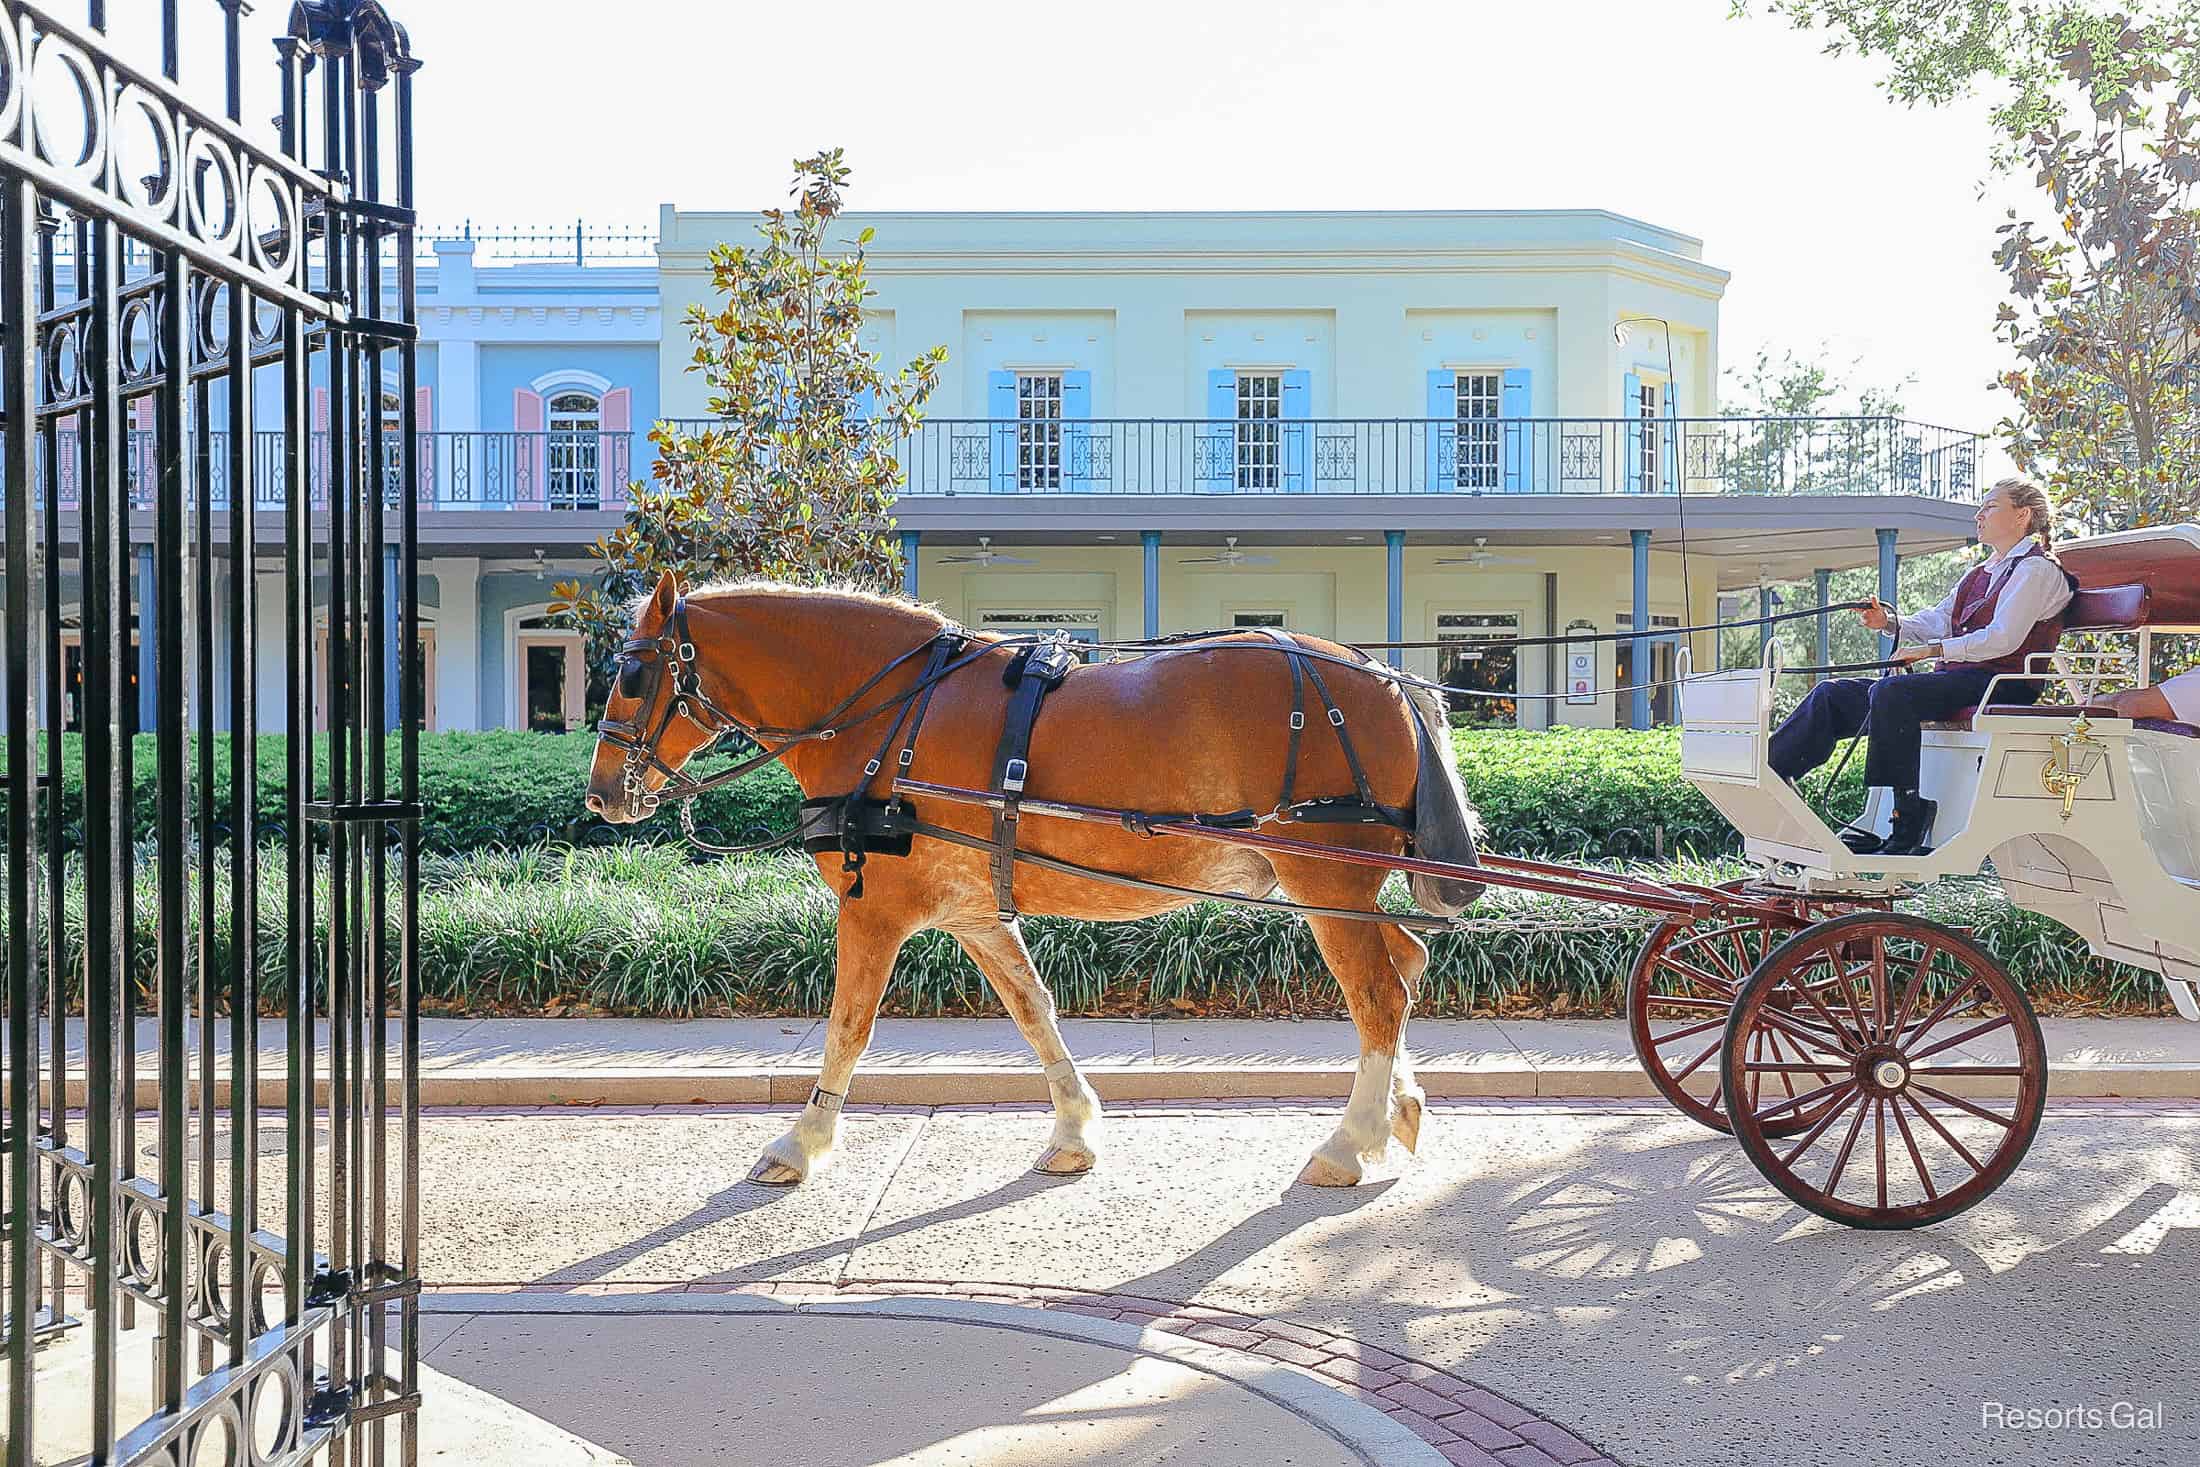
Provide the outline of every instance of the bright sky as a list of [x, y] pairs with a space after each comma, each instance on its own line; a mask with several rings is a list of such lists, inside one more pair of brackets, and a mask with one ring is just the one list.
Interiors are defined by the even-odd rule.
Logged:
[[[850, 203], [861, 209], [1422, 208], [1603, 207], [1695, 234], [1732, 279], [1723, 307], [1723, 362], [1744, 365], [1761, 345], [1828, 352], [1873, 383], [1916, 375], [1905, 399], [1913, 417], [1984, 430], [2001, 417], [1991, 323], [2001, 284], [1989, 258], [2001, 207], [1978, 199], [1989, 137], [1979, 102], [1940, 112], [1902, 110], [1874, 89], [1875, 64], [1820, 55], [1822, 40], [1767, 18], [1729, 21], [1726, 0], [1541, 0], [1531, 5], [1312, 0], [1110, 0], [1101, 7], [892, 0], [727, 4], [682, 0], [391, 0], [427, 67], [419, 75], [421, 210], [429, 221], [654, 223], [657, 205], [747, 210], [783, 200], [792, 157], [839, 143], [856, 169]], [[275, 0], [247, 23], [270, 33], [289, 7]], [[2000, 200], [2030, 203], [2025, 185], [2003, 182]]]

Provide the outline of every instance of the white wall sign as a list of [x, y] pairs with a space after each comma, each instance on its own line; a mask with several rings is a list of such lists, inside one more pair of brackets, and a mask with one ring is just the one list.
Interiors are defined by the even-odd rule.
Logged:
[[[1597, 702], [1596, 685], [1597, 652], [1594, 642], [1569, 642], [1567, 646], [1567, 704], [1572, 705], [1593, 705]], [[1594, 633], [1597, 627], [1591, 622], [1576, 620], [1567, 626], [1568, 635], [1578, 632]]]

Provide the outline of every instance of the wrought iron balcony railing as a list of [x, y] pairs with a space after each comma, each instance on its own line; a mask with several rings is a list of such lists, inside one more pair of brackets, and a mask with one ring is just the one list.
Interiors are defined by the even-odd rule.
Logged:
[[[1505, 494], [1916, 495], [1959, 500], [1975, 497], [1980, 435], [1892, 417], [1708, 419], [1264, 419], [928, 420], [897, 446], [906, 495]], [[623, 510], [630, 480], [647, 475], [656, 450], [644, 433], [470, 431], [417, 434], [413, 490], [424, 509]], [[157, 436], [147, 430], [125, 434], [125, 470], [135, 506], [150, 507], [157, 462]], [[256, 499], [262, 509], [285, 502], [280, 433], [261, 432], [254, 443]], [[79, 451], [74, 430], [56, 432], [63, 508], [78, 502]], [[208, 440], [213, 503], [229, 505], [227, 434], [215, 432]], [[311, 438], [307, 473], [316, 505], [325, 501], [329, 445], [326, 433]], [[384, 472], [390, 503], [401, 492], [392, 451]], [[703, 420], [679, 420], [690, 431], [713, 425]]]
[[[415, 494], [423, 508], [459, 510], [617, 510], [625, 507], [637, 443], [647, 454], [647, 438], [630, 432], [552, 432], [462, 431], [418, 433], [415, 446]], [[260, 509], [280, 508], [285, 502], [284, 434], [264, 430], [253, 435], [255, 502]], [[158, 434], [140, 429], [124, 434], [124, 473], [134, 508], [151, 508], [158, 469]], [[81, 447], [75, 430], [55, 432], [61, 508], [72, 511], [80, 502]], [[229, 434], [207, 434], [208, 472], [213, 508], [225, 511], [231, 504]], [[326, 503], [330, 446], [327, 433], [309, 437], [307, 473], [314, 505]], [[401, 492], [394, 432], [384, 437], [385, 500], [393, 505]]]
[[1975, 494], [1979, 435], [1900, 419], [1844, 418], [1587, 419], [1281, 419], [927, 420], [901, 447], [905, 495], [1054, 494], [1722, 494], [1909, 494], [1962, 500]]

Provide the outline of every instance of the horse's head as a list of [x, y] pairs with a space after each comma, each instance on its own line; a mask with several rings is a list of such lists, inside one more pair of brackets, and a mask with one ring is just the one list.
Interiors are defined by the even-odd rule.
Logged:
[[586, 806], [608, 822], [619, 825], [645, 819], [656, 807], [661, 789], [692, 756], [715, 740], [716, 733], [688, 695], [699, 691], [700, 668], [674, 579], [667, 571], [639, 613], [631, 633], [622, 645], [590, 772]]

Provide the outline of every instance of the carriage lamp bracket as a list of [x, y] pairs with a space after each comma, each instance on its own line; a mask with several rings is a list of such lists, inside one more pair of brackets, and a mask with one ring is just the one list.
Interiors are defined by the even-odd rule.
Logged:
[[2073, 818], [2077, 794], [2106, 753], [2106, 745], [2090, 736], [2092, 722], [2082, 712], [2073, 720], [2069, 732], [2054, 736], [2050, 753], [2040, 772], [2041, 785], [2047, 794], [2061, 801], [2060, 817], [2065, 823]]

